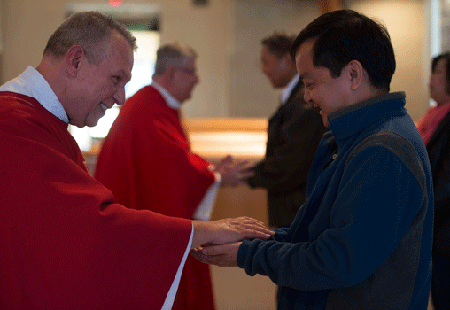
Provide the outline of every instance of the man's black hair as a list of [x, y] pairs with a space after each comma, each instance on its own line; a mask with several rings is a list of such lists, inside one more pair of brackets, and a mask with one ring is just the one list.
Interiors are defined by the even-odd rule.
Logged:
[[271, 53], [275, 54], [278, 58], [280, 58], [289, 53], [290, 53], [291, 47], [293, 42], [295, 38], [296, 37], [292, 35], [288, 35], [281, 32], [275, 32], [275, 33], [269, 36], [264, 38], [261, 42], [261, 44], [265, 45]]
[[314, 66], [323, 66], [330, 70], [333, 77], [339, 77], [342, 70], [350, 61], [355, 60], [359, 61], [368, 74], [370, 83], [377, 89], [382, 89], [389, 91], [392, 78], [396, 65], [394, 53], [389, 33], [384, 26], [369, 18], [357, 12], [349, 10], [341, 10], [324, 14], [317, 18], [309, 24], [302, 30], [294, 41], [291, 48], [291, 56], [295, 62], [295, 55], [302, 44], [309, 40], [315, 40], [313, 51], [313, 62]]

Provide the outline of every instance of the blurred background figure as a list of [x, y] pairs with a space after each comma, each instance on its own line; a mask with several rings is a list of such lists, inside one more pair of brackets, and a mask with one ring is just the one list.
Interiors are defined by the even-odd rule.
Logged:
[[429, 155], [433, 180], [435, 208], [434, 219], [433, 249], [432, 256], [433, 265], [431, 293], [433, 305], [436, 310], [446, 309], [450, 309], [450, 218], [450, 98], [450, 53], [447, 52], [438, 56], [432, 60], [432, 68], [430, 83], [430, 95], [437, 105], [430, 108], [419, 121], [417, 126], [425, 144]]
[[265, 157], [253, 169], [254, 175], [245, 181], [253, 188], [264, 188], [268, 190], [268, 213], [269, 227], [280, 228], [289, 227], [299, 208], [306, 201], [306, 186], [307, 176], [318, 145], [325, 130], [319, 111], [310, 103], [306, 103], [303, 98], [304, 92], [304, 85], [299, 79], [296, 67], [290, 55], [290, 48], [295, 37], [281, 33], [276, 33], [263, 39], [260, 58], [263, 73], [267, 76], [273, 88], [281, 90], [280, 105], [278, 109], [271, 117], [268, 122], [268, 139]]
[[[207, 161], [191, 151], [189, 141], [181, 122], [181, 105], [188, 99], [199, 80], [196, 63], [197, 53], [189, 46], [176, 43], [171, 43], [160, 47], [157, 53], [157, 59], [151, 85], [144, 87], [129, 99], [120, 112], [105, 140], [98, 158], [95, 177], [113, 192], [115, 199], [129, 208], [138, 209], [146, 209], [169, 216], [199, 220], [209, 220], [219, 186], [236, 185], [241, 176], [248, 177], [252, 173], [244, 170], [248, 168], [247, 161], [235, 161], [228, 155], [214, 167]], [[186, 261], [173, 309], [177, 310], [200, 309], [210, 310], [214, 308], [213, 293], [209, 267], [189, 256]]]

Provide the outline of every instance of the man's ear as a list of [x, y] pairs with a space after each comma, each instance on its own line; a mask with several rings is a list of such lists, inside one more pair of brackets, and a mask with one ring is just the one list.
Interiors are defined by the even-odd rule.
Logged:
[[80, 68], [82, 58], [85, 57], [84, 51], [82, 47], [78, 45], [74, 45], [68, 49], [65, 56], [67, 73], [72, 77], [76, 77], [78, 72]]
[[359, 88], [362, 82], [363, 82], [364, 74], [364, 70], [360, 62], [356, 60], [352, 60], [346, 65], [345, 70], [347, 71], [346, 73], [350, 79], [351, 87], [352, 90]]

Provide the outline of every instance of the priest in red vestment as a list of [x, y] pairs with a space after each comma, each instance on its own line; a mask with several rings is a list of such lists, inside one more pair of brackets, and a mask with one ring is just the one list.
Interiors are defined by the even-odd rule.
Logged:
[[[196, 69], [196, 52], [188, 46], [179, 44], [168, 44], [158, 49], [156, 64], [152, 84], [140, 90], [130, 98], [120, 112], [105, 140], [97, 161], [96, 178], [111, 190], [119, 203], [134, 209], [146, 209], [167, 215], [188, 219], [209, 220], [216, 193], [220, 185], [235, 185], [241, 176], [249, 173], [246, 169], [250, 164], [244, 161], [233, 162], [227, 157], [214, 168], [206, 160], [191, 152], [189, 143], [180, 121], [180, 112], [181, 104], [190, 98], [192, 90], [199, 81]], [[173, 309], [214, 309], [213, 294], [209, 267], [189, 256], [186, 262]]]
[[116, 203], [111, 192], [88, 174], [81, 152], [74, 140], [67, 130], [68, 123], [81, 127], [94, 125], [114, 103], [125, 104], [124, 87], [130, 78], [135, 40], [124, 27], [98, 13], [88, 12], [74, 14], [59, 27], [49, 40], [38, 68], [29, 67], [18, 77], [0, 87], [0, 284], [0, 309], [171, 309], [185, 260], [191, 249], [207, 243], [225, 243], [249, 237], [267, 238], [271, 234], [256, 221], [248, 218], [231, 219], [213, 222], [191, 221], [186, 219], [170, 217], [146, 210], [133, 210]]

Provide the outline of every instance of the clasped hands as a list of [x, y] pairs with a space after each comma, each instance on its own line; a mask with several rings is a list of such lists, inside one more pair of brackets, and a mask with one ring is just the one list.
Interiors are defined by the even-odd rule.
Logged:
[[222, 159], [214, 168], [213, 170], [221, 175], [221, 184], [225, 186], [235, 186], [244, 181], [250, 177], [254, 174], [252, 170], [253, 166], [252, 162], [248, 160], [235, 160], [232, 156], [228, 155]]
[[204, 263], [225, 267], [230, 267], [237, 266], [237, 252], [243, 240], [256, 238], [266, 240], [276, 233], [270, 230], [260, 221], [247, 217], [238, 217], [240, 218], [226, 219], [215, 221], [206, 222], [198, 221], [192, 221], [194, 228], [194, 234], [191, 249], [191, 255], [197, 259]]

